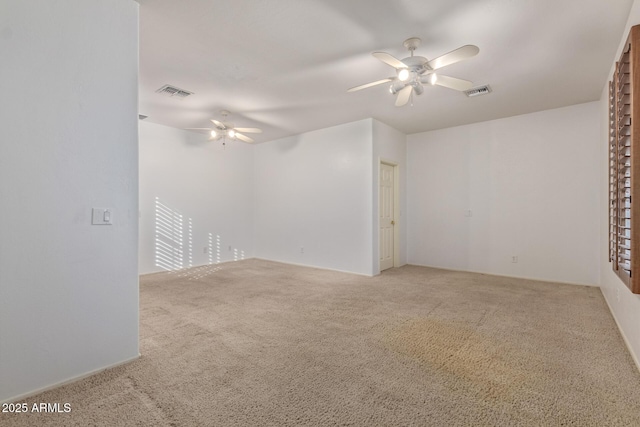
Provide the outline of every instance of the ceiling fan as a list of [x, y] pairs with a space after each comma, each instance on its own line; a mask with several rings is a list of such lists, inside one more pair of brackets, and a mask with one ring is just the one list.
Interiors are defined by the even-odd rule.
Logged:
[[404, 45], [410, 52], [410, 56], [401, 60], [385, 52], [373, 52], [372, 56], [396, 69], [396, 76], [390, 77], [351, 88], [346, 92], [352, 92], [386, 83], [391, 83], [389, 89], [392, 94], [397, 94], [395, 105], [402, 106], [406, 104], [414, 93], [419, 96], [424, 90], [423, 84], [437, 85], [460, 91], [471, 89], [474, 84], [470, 81], [442, 75], [436, 74], [436, 70], [474, 56], [478, 54], [479, 48], [473, 45], [466, 45], [431, 60], [421, 56], [414, 56], [414, 51], [421, 44], [421, 39], [413, 37], [404, 41]]
[[253, 139], [240, 132], [249, 133], [262, 133], [262, 130], [258, 128], [247, 128], [235, 127], [233, 123], [225, 121], [227, 117], [230, 113], [226, 109], [219, 112], [223, 118], [223, 121], [219, 121], [211, 118], [211, 122], [216, 126], [213, 128], [185, 128], [192, 130], [206, 130], [210, 131], [210, 135], [209, 140], [217, 141], [218, 140], [223, 139], [223, 144], [226, 138], [233, 139], [237, 139], [247, 143], [254, 143]]

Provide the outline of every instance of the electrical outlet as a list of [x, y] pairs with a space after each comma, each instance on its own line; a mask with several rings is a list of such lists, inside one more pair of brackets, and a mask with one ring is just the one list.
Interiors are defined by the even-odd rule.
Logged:
[[204, 254], [208, 253], [208, 248], [206, 245], [203, 249], [203, 253], [206, 253]]
[[232, 247], [230, 244], [228, 247], [228, 251], [232, 251]]
[[620, 300], [620, 289], [618, 288], [616, 288], [616, 299], [618, 303]]
[[303, 254], [304, 252], [304, 247], [301, 247], [300, 249], [300, 253]]
[[512, 256], [512, 263], [518, 263], [518, 256]]

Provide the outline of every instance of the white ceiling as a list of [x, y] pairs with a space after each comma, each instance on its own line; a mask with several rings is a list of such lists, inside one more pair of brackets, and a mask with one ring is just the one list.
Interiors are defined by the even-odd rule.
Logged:
[[[261, 127], [265, 133], [254, 136], [258, 143], [369, 117], [373, 117], [407, 134], [505, 117], [596, 100], [600, 97], [632, 4], [632, 0], [190, 0], [140, 0], [140, 113], [149, 116], [148, 121], [178, 128], [210, 126], [210, 118], [221, 118], [219, 111], [227, 108], [236, 127]], [[348, 88], [394, 75], [394, 70], [371, 56], [371, 51], [386, 51], [401, 59], [407, 55], [402, 43], [407, 37], [421, 37], [422, 44], [415, 53], [431, 59], [468, 43], [480, 47], [478, 56], [443, 69], [441, 73], [473, 81], [475, 85], [490, 84], [494, 93], [474, 98], [443, 87], [425, 87], [425, 93], [415, 98], [412, 106], [396, 107], [386, 84], [349, 94]], [[154, 92], [166, 83], [196, 93], [183, 101]]]

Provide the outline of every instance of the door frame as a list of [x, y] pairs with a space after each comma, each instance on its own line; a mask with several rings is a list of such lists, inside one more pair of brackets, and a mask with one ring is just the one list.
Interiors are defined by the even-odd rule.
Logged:
[[393, 236], [394, 243], [393, 254], [393, 268], [400, 267], [400, 222], [399, 218], [400, 208], [400, 185], [399, 163], [381, 158], [379, 158], [378, 167], [378, 178], [377, 182], [378, 200], [378, 204], [376, 212], [376, 218], [378, 239], [377, 246], [378, 274], [381, 272], [379, 259], [380, 261], [380, 219], [381, 199], [380, 195], [381, 177], [382, 176], [381, 171], [382, 164], [393, 167], [393, 176], [394, 180], [393, 191], [393, 221], [395, 222]]

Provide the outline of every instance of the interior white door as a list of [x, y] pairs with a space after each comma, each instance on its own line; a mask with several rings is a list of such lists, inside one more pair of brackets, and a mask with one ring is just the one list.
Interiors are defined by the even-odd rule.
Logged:
[[383, 163], [380, 164], [380, 190], [379, 194], [380, 226], [379, 240], [380, 244], [379, 254], [380, 258], [380, 271], [385, 270], [394, 266], [394, 229], [395, 225], [394, 208], [394, 166]]

